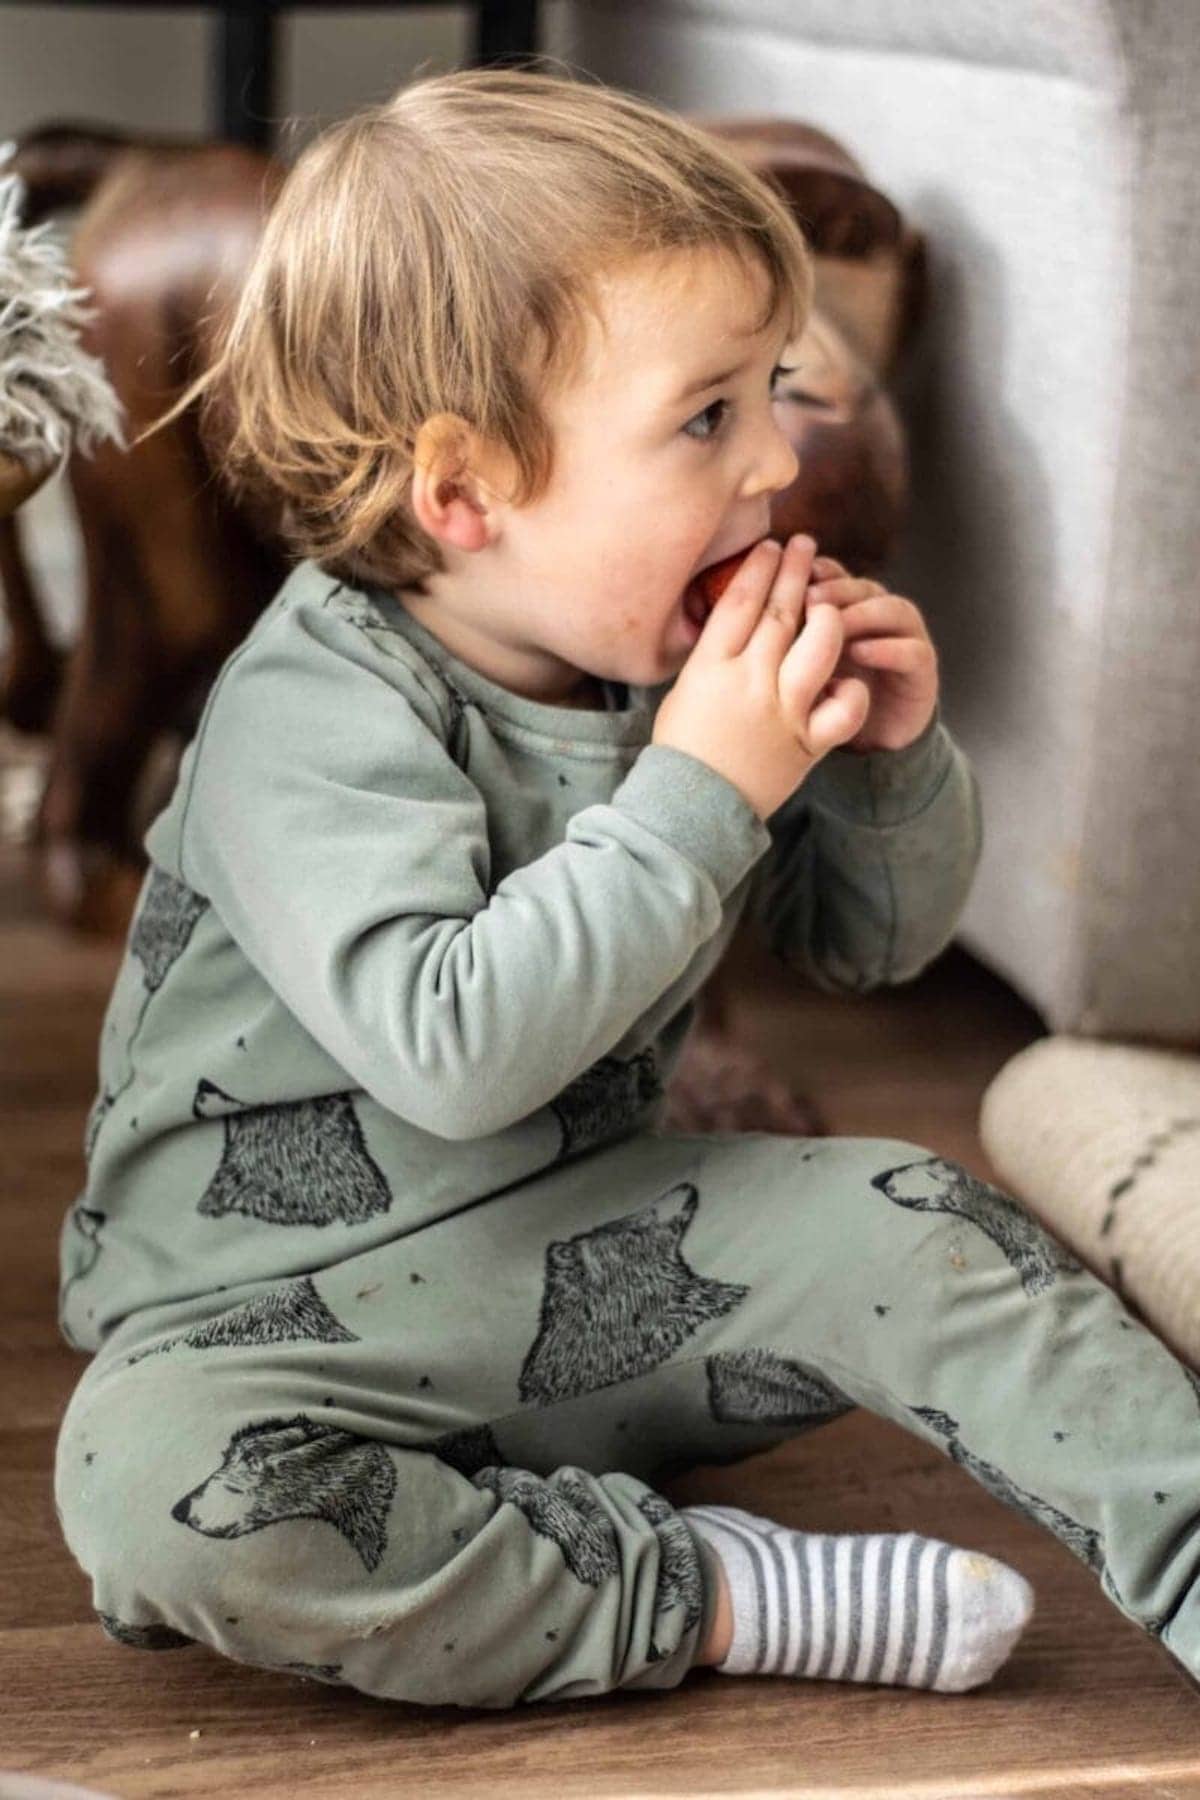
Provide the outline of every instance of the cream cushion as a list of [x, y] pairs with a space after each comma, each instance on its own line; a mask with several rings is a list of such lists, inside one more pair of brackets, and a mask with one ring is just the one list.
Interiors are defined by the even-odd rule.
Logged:
[[1021, 1201], [1059, 1239], [1121, 1295], [1129, 1308], [1191, 1365], [1200, 1365], [1200, 1055], [1052, 1035], [1034, 1042], [1007, 1062], [984, 1092], [980, 1116], [980, 1138], [1002, 1188]]

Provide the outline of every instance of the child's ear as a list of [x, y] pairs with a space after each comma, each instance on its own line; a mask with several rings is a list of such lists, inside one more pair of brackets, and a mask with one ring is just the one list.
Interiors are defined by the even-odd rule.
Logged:
[[463, 419], [443, 412], [423, 421], [414, 448], [411, 506], [418, 524], [433, 538], [467, 551], [478, 550], [495, 540], [498, 524], [498, 497], [481, 472], [490, 466], [479, 437]]

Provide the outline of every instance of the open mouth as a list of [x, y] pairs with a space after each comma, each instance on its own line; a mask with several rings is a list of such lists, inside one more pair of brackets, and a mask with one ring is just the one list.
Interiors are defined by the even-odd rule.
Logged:
[[756, 545], [752, 543], [698, 571], [688, 582], [684, 595], [684, 610], [687, 617], [702, 628], [716, 603]]
[[700, 589], [699, 584], [699, 576], [695, 576], [689, 582], [684, 592], [683, 607], [685, 615], [690, 622], [700, 627], [704, 625], [711, 610], [711, 606]]

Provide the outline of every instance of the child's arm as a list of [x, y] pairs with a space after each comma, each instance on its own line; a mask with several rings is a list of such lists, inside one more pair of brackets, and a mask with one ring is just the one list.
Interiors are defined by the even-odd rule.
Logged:
[[146, 848], [158, 864], [210, 901], [243, 953], [317, 1042], [378, 1102], [440, 1137], [473, 1138], [501, 1129], [544, 1105], [612, 1048], [680, 974], [721, 923], [723, 902], [771, 845], [768, 830], [731, 782], [669, 746], [646, 746], [609, 803], [587, 806], [571, 817], [563, 841], [493, 885], [489, 818], [481, 791], [449, 754], [440, 704], [407, 663], [331, 607], [305, 605], [269, 614], [221, 672], [181, 766], [176, 797], [147, 833]]
[[913, 979], [949, 944], [969, 893], [982, 849], [982, 820], [978, 781], [966, 757], [940, 720], [940, 710], [919, 738], [902, 750], [855, 754], [832, 751], [769, 821], [773, 850], [756, 872], [750, 906], [772, 952], [823, 991], [855, 993]]

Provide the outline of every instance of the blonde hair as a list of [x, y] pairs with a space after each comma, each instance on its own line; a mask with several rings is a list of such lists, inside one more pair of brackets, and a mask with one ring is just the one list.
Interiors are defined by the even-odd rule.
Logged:
[[758, 257], [769, 278], [768, 308], [756, 331], [781, 314], [798, 337], [812, 307], [811, 252], [782, 191], [704, 129], [644, 99], [578, 75], [492, 66], [416, 78], [387, 101], [329, 127], [302, 152], [281, 185], [238, 300], [218, 337], [214, 360], [151, 431], [201, 397], [201, 423], [229, 483], [275, 503], [289, 548], [343, 580], [419, 588], [430, 571], [444, 568], [440, 547], [411, 514], [411, 482], [422, 424], [452, 444], [456, 419], [507, 455], [516, 471], [515, 506], [540, 498], [552, 475], [552, 429], [540, 403], [545, 393], [569, 380], [581, 357], [598, 274], [645, 253], [712, 246]]

